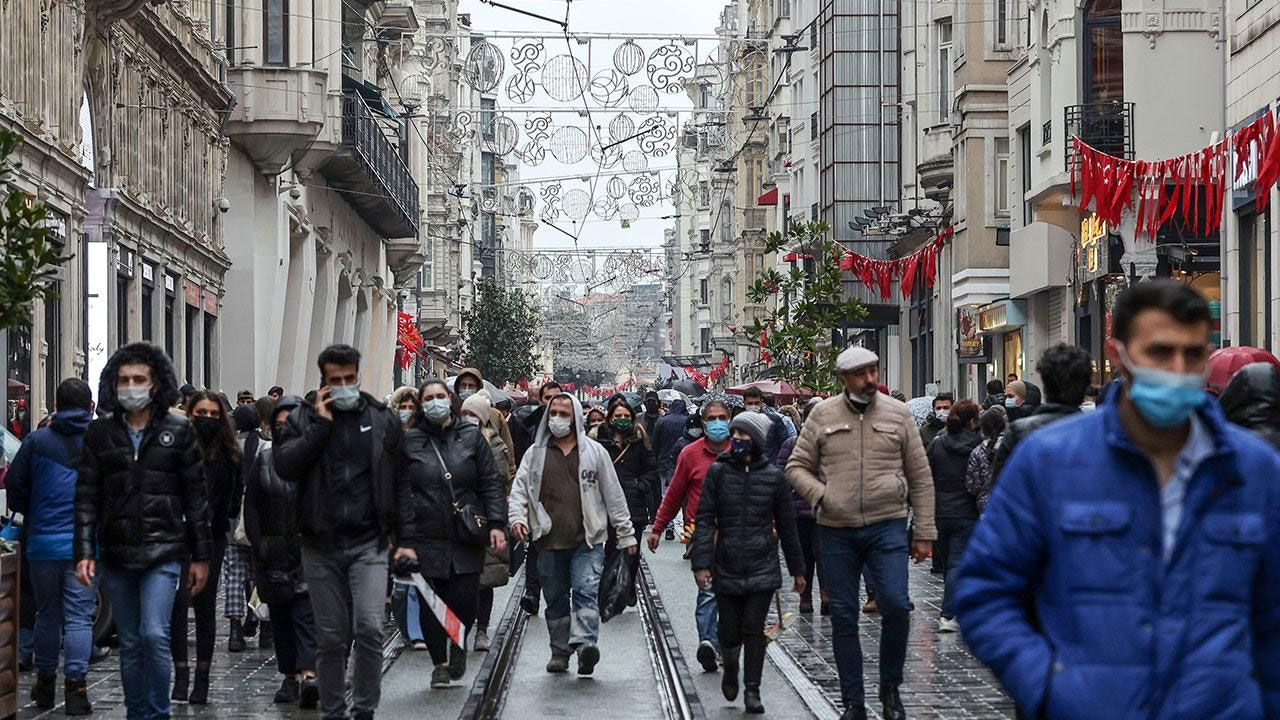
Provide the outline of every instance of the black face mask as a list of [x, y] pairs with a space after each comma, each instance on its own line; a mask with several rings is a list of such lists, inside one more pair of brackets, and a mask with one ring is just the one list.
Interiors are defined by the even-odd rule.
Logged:
[[652, 401], [646, 401], [644, 405], [646, 411], [650, 414], [656, 414], [659, 409], [659, 403]]
[[193, 425], [199, 437], [205, 440], [211, 439], [217, 435], [224, 425], [224, 420], [214, 417], [196, 417], [192, 419]]

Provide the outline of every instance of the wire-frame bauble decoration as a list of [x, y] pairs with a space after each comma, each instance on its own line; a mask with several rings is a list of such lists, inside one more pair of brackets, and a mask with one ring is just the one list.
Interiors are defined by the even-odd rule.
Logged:
[[558, 161], [564, 164], [573, 164], [579, 162], [585, 158], [588, 150], [588, 139], [586, 134], [582, 129], [575, 126], [565, 126], [556, 130], [552, 135], [550, 141], [550, 150], [553, 157]]
[[566, 216], [577, 221], [585, 219], [590, 212], [592, 207], [591, 197], [586, 191], [575, 188], [565, 192], [561, 201], [561, 208]]
[[635, 124], [633, 119], [628, 115], [624, 113], [620, 113], [609, 121], [608, 128], [610, 137], [613, 142], [619, 142], [634, 135], [635, 131]]
[[671, 93], [676, 93], [683, 89], [683, 78], [693, 72], [696, 62], [694, 56], [681, 44], [673, 42], [655, 49], [649, 56], [647, 67], [648, 78], [656, 90]]
[[617, 215], [619, 210], [618, 199], [611, 197], [596, 201], [593, 210], [596, 216], [603, 220], [613, 220]]
[[627, 182], [621, 177], [616, 176], [609, 179], [606, 185], [606, 192], [609, 197], [615, 200], [620, 199], [626, 195], [628, 191]]
[[629, 98], [629, 105], [633, 111], [642, 114], [648, 114], [656, 111], [659, 105], [659, 97], [657, 92], [654, 87], [647, 85], [642, 85], [634, 88], [631, 92]]
[[529, 217], [533, 215], [536, 204], [536, 197], [532, 189], [527, 186], [520, 186], [516, 193], [516, 210], [519, 215], [523, 217]]
[[573, 56], [565, 54], [556, 56], [548, 60], [541, 72], [541, 84], [550, 97], [561, 102], [568, 102], [578, 99], [589, 86], [590, 81], [586, 66]]
[[519, 141], [519, 128], [515, 121], [504, 115], [495, 117], [491, 128], [487, 128], [482, 138], [482, 148], [498, 156], [505, 156], [515, 151]]
[[647, 174], [642, 174], [634, 178], [629, 186], [629, 193], [631, 201], [641, 207], [650, 207], [656, 204], [659, 198], [660, 184], [657, 178]]
[[640, 215], [639, 209], [635, 204], [629, 203], [623, 203], [619, 205], [619, 211], [618, 215], [620, 219], [628, 222], [637, 220]]
[[645, 172], [648, 168], [648, 157], [642, 152], [638, 150], [632, 150], [625, 153], [623, 157], [623, 169], [631, 173]]
[[617, 166], [622, 160], [623, 154], [620, 146], [607, 147], [598, 143], [593, 143], [590, 149], [590, 153], [593, 161], [602, 169], [611, 169]]
[[627, 76], [633, 75], [641, 71], [644, 67], [646, 55], [644, 50], [633, 40], [629, 39], [616, 48], [613, 57], [614, 66], [618, 71]]
[[483, 41], [472, 47], [468, 54], [464, 72], [464, 79], [475, 89], [485, 93], [491, 92], [498, 87], [505, 69], [505, 61], [503, 52], [496, 46], [487, 41]]
[[638, 132], [643, 133], [637, 140], [637, 144], [640, 150], [648, 154], [658, 157], [664, 156], [674, 148], [676, 129], [674, 123], [659, 115], [653, 115], [642, 122]]
[[612, 68], [598, 72], [591, 80], [590, 87], [590, 94], [598, 103], [607, 108], [613, 108], [619, 105], [627, 96], [629, 89], [629, 84], [626, 76]]

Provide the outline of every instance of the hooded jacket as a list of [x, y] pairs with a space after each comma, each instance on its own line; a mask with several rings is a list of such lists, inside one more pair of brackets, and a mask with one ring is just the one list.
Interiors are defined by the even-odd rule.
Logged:
[[620, 440], [611, 426], [605, 425], [595, 431], [596, 439], [608, 453], [613, 463], [615, 472], [626, 497], [633, 524], [640, 530], [647, 524], [657, 503], [656, 496], [660, 491], [660, 484], [653, 452], [646, 441], [641, 427], [633, 425], [629, 433]]
[[667, 414], [656, 423], [652, 440], [652, 447], [659, 471], [668, 478], [673, 474], [678, 453], [677, 447], [684, 432], [686, 423], [689, 418], [686, 403], [682, 400], [676, 400], [671, 403]]
[[[490, 419], [493, 430], [497, 432], [506, 448], [512, 449], [516, 447], [515, 442], [507, 421], [500, 411], [493, 407], [491, 398]], [[475, 377], [480, 385], [480, 391], [485, 390], [484, 379], [478, 368], [464, 368], [455, 379], [453, 390], [455, 395], [461, 397], [457, 390], [458, 381], [465, 375], [471, 375]]]
[[[108, 414], [91, 422], [85, 434], [75, 497], [75, 558], [79, 560], [99, 558], [114, 568], [143, 571], [163, 562], [184, 560], [209, 561], [212, 551], [207, 491], [196, 434], [187, 418], [169, 412], [180, 396], [171, 362], [160, 348], [146, 343], [133, 343], [116, 350], [102, 371], [99, 392], [99, 408]], [[135, 451], [116, 392], [116, 378], [121, 365], [140, 363], [151, 367], [153, 387], [150, 415], [139, 450]]]
[[[297, 507], [299, 485], [284, 481], [274, 469], [271, 443], [264, 440], [251, 464], [251, 471], [246, 482], [243, 507], [243, 522], [245, 533], [254, 553], [255, 580], [260, 598], [267, 603], [285, 602], [307, 590], [301, 563], [301, 549]], [[301, 397], [284, 395], [275, 409], [291, 411], [305, 403]]]
[[1034, 413], [1013, 421], [997, 443], [991, 462], [990, 472], [993, 486], [998, 481], [1001, 470], [1012, 454], [1015, 447], [1030, 434], [1045, 426], [1080, 412], [1078, 407], [1054, 403], [1045, 403], [1038, 406]]
[[1230, 380], [1219, 397], [1219, 402], [1228, 420], [1253, 432], [1275, 447], [1280, 449], [1280, 370], [1268, 363], [1252, 363], [1241, 368]]
[[[579, 459], [579, 489], [582, 505], [585, 541], [590, 547], [602, 544], [607, 540], [609, 524], [615, 529], [619, 549], [625, 549], [637, 544], [626, 497], [619, 482], [608, 452], [597, 442], [589, 438], [584, 430], [582, 409], [576, 398], [569, 395], [572, 404]], [[538, 425], [533, 445], [529, 448], [519, 466], [508, 501], [508, 525], [523, 524], [529, 529], [531, 542], [540, 539], [550, 530], [551, 517], [539, 501], [542, 476], [546, 455], [554, 441], [547, 427], [547, 417], [544, 411]]]
[[8, 509], [23, 513], [24, 551], [29, 560], [69, 560], [73, 559], [74, 507], [79, 462], [84, 435], [91, 421], [90, 413], [84, 409], [74, 408], [56, 412], [48, 427], [36, 430], [24, 441], [5, 477]]
[[966, 486], [966, 478], [970, 454], [982, 441], [981, 434], [964, 427], [959, 433], [944, 431], [936, 436], [927, 451], [935, 492], [935, 518], [978, 519], [978, 512], [975, 496], [971, 495]]
[[1170, 558], [1165, 560], [1160, 486], [1149, 458], [1135, 447], [1118, 417], [1123, 393], [1115, 393], [1094, 412], [1077, 414], [1027, 436], [1010, 459], [967, 546], [955, 589], [954, 605], [965, 640], [977, 658], [992, 669], [1026, 716], [1074, 720], [1275, 720], [1280, 714], [1280, 526], [1280, 455], [1257, 437], [1226, 422], [1217, 403], [1207, 398], [1196, 412], [1213, 443], [1213, 453], [1199, 464], [1186, 485], [1182, 517]]

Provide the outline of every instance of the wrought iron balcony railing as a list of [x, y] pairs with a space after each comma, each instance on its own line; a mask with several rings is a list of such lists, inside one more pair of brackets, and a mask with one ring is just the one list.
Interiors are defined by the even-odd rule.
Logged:
[[[351, 198], [353, 204], [387, 237], [412, 237], [417, 235], [420, 209], [419, 189], [396, 147], [388, 139], [383, 129], [358, 93], [349, 91], [342, 95], [342, 144], [349, 149], [365, 175], [374, 182], [380, 203], [362, 203], [359, 196]], [[396, 217], [384, 217], [389, 209]]]
[[1072, 136], [1078, 136], [1086, 143], [1104, 153], [1126, 159], [1134, 159], [1134, 144], [1133, 103], [1106, 102], [1085, 105], [1067, 106], [1064, 111], [1064, 160], [1066, 167], [1070, 171], [1072, 159]]

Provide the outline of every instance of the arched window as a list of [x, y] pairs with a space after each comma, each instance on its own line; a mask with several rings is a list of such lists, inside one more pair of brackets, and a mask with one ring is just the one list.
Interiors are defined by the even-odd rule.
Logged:
[[1083, 25], [1084, 32], [1083, 73], [1084, 80], [1083, 99], [1086, 104], [1124, 101], [1123, 64], [1123, 36], [1120, 23], [1121, 17], [1121, 0], [1091, 0], [1085, 7]]
[[733, 279], [730, 277], [723, 277], [721, 283], [720, 293], [721, 319], [724, 322], [731, 322], [734, 315], [734, 292]]
[[719, 240], [722, 251], [728, 250], [731, 246], [733, 241], [733, 225], [732, 221], [733, 213], [733, 209], [730, 202], [726, 201], [722, 203], [720, 211]]

